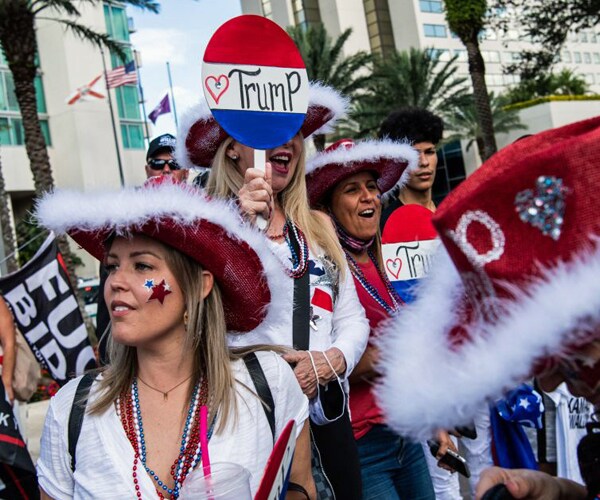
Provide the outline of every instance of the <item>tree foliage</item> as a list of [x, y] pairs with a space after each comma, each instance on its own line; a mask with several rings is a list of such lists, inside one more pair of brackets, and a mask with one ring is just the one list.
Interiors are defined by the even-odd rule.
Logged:
[[[457, 106], [452, 110], [444, 115], [444, 119], [445, 127], [447, 132], [445, 141], [450, 142], [456, 140], [467, 140], [466, 150], [469, 150], [474, 143], [477, 143], [480, 154], [483, 150], [483, 138], [481, 128], [476, 113], [473, 95], [469, 95], [464, 98], [460, 106]], [[518, 112], [513, 110], [506, 110], [505, 106], [510, 103], [504, 95], [489, 94], [495, 133], [507, 133], [514, 130], [522, 130], [526, 128], [520, 120]]]
[[[365, 88], [369, 81], [371, 69], [370, 65], [373, 59], [372, 55], [364, 51], [360, 51], [349, 56], [344, 56], [343, 49], [352, 33], [351, 27], [345, 31], [334, 41], [322, 24], [310, 25], [306, 28], [301, 26], [291, 26], [286, 29], [299, 49], [305, 63], [309, 80], [321, 82], [334, 88], [347, 97], [354, 97]], [[323, 150], [325, 143], [325, 135], [318, 135], [313, 138], [316, 149]]]
[[348, 96], [352, 96], [357, 91], [362, 89], [368, 80], [369, 76], [367, 69], [372, 60], [372, 56], [363, 50], [348, 56], [344, 56], [343, 49], [352, 33], [352, 29], [348, 28], [334, 41], [321, 23], [306, 28], [299, 26], [291, 26], [286, 29], [299, 49], [306, 66], [308, 77], [311, 81], [317, 81], [327, 84]]
[[523, 80], [517, 85], [509, 89], [506, 93], [508, 104], [512, 104], [552, 95], [583, 95], [589, 90], [589, 86], [583, 78], [577, 75], [571, 70], [566, 68], [557, 73], [543, 73], [537, 74], [534, 78]]
[[457, 75], [456, 56], [445, 62], [440, 61], [438, 55], [431, 49], [423, 50], [412, 48], [407, 51], [394, 52], [384, 57], [379, 57], [375, 60], [373, 72], [370, 78], [365, 92], [354, 99], [349, 120], [345, 122], [343, 130], [348, 135], [359, 137], [376, 135], [381, 123], [390, 112], [401, 107], [414, 106], [428, 109], [439, 114], [452, 107], [459, 99], [467, 93], [466, 79]]
[[566, 41], [568, 34], [582, 29], [591, 28], [600, 24], [600, 0], [495, 0], [494, 6], [505, 14], [496, 18], [496, 26], [505, 30], [513, 26], [519, 26], [538, 48], [534, 50], [526, 50], [522, 52], [520, 62], [508, 67], [507, 71], [520, 73], [522, 79], [531, 79], [541, 72], [548, 72], [556, 61], [556, 56]]

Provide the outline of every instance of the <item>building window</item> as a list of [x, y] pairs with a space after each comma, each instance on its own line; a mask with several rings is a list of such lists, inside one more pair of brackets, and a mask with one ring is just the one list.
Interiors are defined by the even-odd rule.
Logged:
[[433, 190], [433, 199], [437, 205], [448, 195], [450, 191], [458, 186], [466, 177], [464, 161], [460, 141], [454, 141], [447, 144], [442, 148], [438, 150], [438, 158], [439, 158]]
[[271, 0], [261, 0], [261, 8], [263, 16], [270, 19], [272, 18], [272, 9]]
[[442, 1], [428, 0], [420, 0], [419, 5], [420, 3], [420, 8], [421, 12], [434, 13], [443, 13]]
[[320, 14], [318, 0], [292, 0], [292, 4], [294, 17], [295, 25], [305, 27], [312, 25], [321, 23], [321, 19]]
[[460, 62], [468, 62], [468, 55], [466, 50], [462, 49], [456, 49], [458, 50], [454, 50], [454, 55], [458, 56], [457, 61]]
[[593, 43], [597, 43], [597, 37], [595, 33], [591, 33], [590, 36], [590, 42]]
[[123, 145], [125, 149], [144, 149], [144, 137], [143, 128], [140, 123], [130, 123], [121, 121], [121, 129]]
[[598, 53], [593, 53], [593, 57], [595, 65], [596, 64], [600, 64], [600, 54]]
[[369, 38], [371, 52], [384, 56], [395, 51], [395, 43], [391, 21], [391, 16], [389, 11], [388, 0], [363, 0], [363, 5]]
[[487, 85], [492, 86], [501, 86], [504, 84], [503, 75], [501, 74], [486, 73], [485, 78]]
[[485, 62], [488, 63], [500, 63], [500, 53], [497, 51], [482, 51], [482, 56]]
[[503, 80], [505, 85], [518, 84], [520, 81], [520, 75], [516, 74], [504, 74], [503, 76]]
[[573, 52], [574, 58], [574, 62], [577, 63], [581, 63], [582, 59], [581, 57], [581, 53], [579, 52]]
[[[0, 144], [5, 145], [24, 145], [24, 131], [18, 103], [16, 98], [14, 82], [13, 76], [7, 66], [7, 62], [4, 54], [0, 46]], [[37, 106], [38, 112], [44, 114], [47, 112], [42, 79], [40, 75], [37, 75], [34, 80]], [[51, 145], [50, 135], [47, 118], [40, 117], [40, 123], [41, 127], [47, 146]], [[39, 67], [39, 60], [37, 56], [35, 62]]]
[[592, 60], [591, 59], [591, 54], [588, 52], [584, 52], [583, 55], [583, 59], [584, 63], [589, 64], [591, 64]]
[[583, 43], [587, 43], [588, 41], [588, 34], [585, 32], [581, 32], [580, 35], [580, 41]]
[[424, 33], [426, 37], [447, 38], [447, 30], [445, 25], [431, 24], [424, 24]]
[[591, 74], [585, 74], [584, 77], [587, 84], [591, 85], [595, 84], [595, 79], [594, 74], [590, 73]]
[[565, 63], [569, 63], [572, 61], [571, 54], [569, 51], [563, 51], [561, 55], [561, 61]]
[[[4, 146], [9, 145], [17, 146], [24, 145], [24, 131], [21, 118], [14, 116], [0, 116], [0, 145]], [[48, 122], [46, 119], [41, 119], [40, 122], [41, 129], [47, 146], [52, 146]]]
[[450, 53], [448, 49], [442, 49], [430, 48], [432, 49], [428, 49], [428, 51], [432, 59], [437, 59], [437, 60], [442, 62], [446, 62], [450, 60]]
[[129, 42], [129, 26], [127, 16], [124, 8], [110, 4], [104, 4], [104, 13], [107, 31], [108, 35], [115, 40], [125, 42]]
[[141, 115], [139, 107], [139, 96], [137, 87], [132, 85], [125, 85], [115, 89], [119, 118], [133, 120], [141, 120]]

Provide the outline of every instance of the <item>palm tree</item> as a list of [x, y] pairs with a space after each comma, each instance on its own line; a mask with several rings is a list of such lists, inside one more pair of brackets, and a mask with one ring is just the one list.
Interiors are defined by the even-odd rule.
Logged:
[[[373, 57], [363, 50], [346, 57], [343, 54], [343, 47], [351, 35], [352, 29], [348, 28], [334, 41], [329, 35], [322, 24], [314, 24], [306, 28], [299, 26], [291, 26], [287, 28], [288, 33], [297, 45], [305, 63], [309, 80], [322, 82], [334, 88], [347, 97], [353, 97], [366, 87], [370, 76], [368, 69]], [[318, 151], [322, 150], [325, 143], [325, 135], [316, 135], [313, 140]]]
[[466, 94], [465, 78], [457, 76], [456, 56], [445, 62], [441, 61], [438, 53], [430, 49], [423, 50], [412, 48], [407, 51], [393, 52], [384, 58], [379, 58], [375, 61], [372, 75], [366, 92], [355, 99], [350, 116], [351, 120], [346, 122], [346, 131], [359, 137], [375, 135], [381, 123], [390, 112], [400, 107], [413, 106], [424, 108], [440, 114], [452, 108], [457, 100]]
[[537, 74], [535, 78], [523, 80], [517, 85], [513, 87], [507, 92], [508, 104], [512, 104], [550, 95], [583, 95], [589, 90], [589, 86], [583, 78], [575, 74], [572, 70], [566, 68], [557, 73], [545, 73]]
[[445, 0], [446, 18], [449, 27], [459, 38], [467, 50], [469, 72], [472, 83], [476, 114], [480, 124], [483, 143], [482, 157], [485, 161], [497, 151], [494, 130], [492, 113], [485, 78], [485, 64], [479, 46], [479, 37], [485, 26], [487, 9], [487, 0]]
[[[444, 142], [451, 142], [455, 140], [467, 140], [466, 150], [468, 151], [475, 142], [477, 144], [480, 157], [484, 149], [483, 137], [476, 111], [474, 97], [469, 94], [460, 106], [455, 107], [451, 112], [444, 114], [445, 127], [449, 133]], [[493, 92], [489, 94], [495, 133], [507, 133], [513, 130], [521, 130], [526, 129], [525, 125], [521, 122], [517, 111], [503, 109], [508, 103], [507, 97], [500, 95], [496, 96]]]

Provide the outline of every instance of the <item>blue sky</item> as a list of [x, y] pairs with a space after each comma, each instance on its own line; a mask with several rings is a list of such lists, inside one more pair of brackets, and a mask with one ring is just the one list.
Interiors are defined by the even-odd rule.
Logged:
[[[161, 0], [161, 11], [158, 15], [133, 8], [128, 8], [128, 15], [133, 18], [136, 31], [131, 37], [134, 48], [141, 52], [142, 66], [140, 70], [146, 104], [147, 114], [154, 108], [169, 89], [166, 61], [170, 62], [178, 118], [188, 108], [203, 98], [201, 87], [201, 65], [205, 47], [215, 30], [227, 20], [242, 13], [239, 0]], [[151, 137], [167, 132], [175, 134], [176, 129], [172, 113], [159, 116], [155, 128], [151, 132]]]

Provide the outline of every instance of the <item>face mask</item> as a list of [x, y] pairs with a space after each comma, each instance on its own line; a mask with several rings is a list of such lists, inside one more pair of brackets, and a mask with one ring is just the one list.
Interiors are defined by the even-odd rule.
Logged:
[[[324, 387], [317, 383], [317, 396], [310, 400], [309, 409], [310, 418], [315, 425], [325, 425], [334, 422], [343, 416], [347, 402], [347, 396], [341, 380], [333, 368], [327, 356], [323, 353], [326, 361], [332, 370], [336, 375], [336, 380], [331, 381]], [[311, 351], [307, 351], [309, 355], [315, 374], [318, 379], [316, 367]]]

